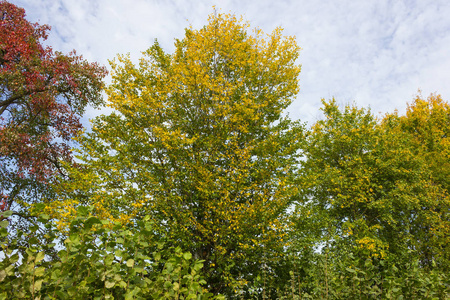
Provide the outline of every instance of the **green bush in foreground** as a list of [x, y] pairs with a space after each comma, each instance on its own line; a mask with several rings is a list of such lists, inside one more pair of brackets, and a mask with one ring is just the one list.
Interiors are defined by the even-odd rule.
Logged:
[[[46, 215], [40, 217], [37, 224], [30, 229], [28, 248], [18, 246], [17, 237], [11, 238], [7, 231], [7, 221], [2, 221], [0, 231], [1, 258], [0, 267], [0, 299], [221, 299], [220, 295], [214, 297], [201, 286], [205, 283], [199, 273], [203, 266], [202, 261], [194, 261], [191, 254], [180, 249], [167, 247], [153, 235], [152, 224], [145, 219], [137, 223], [135, 228], [131, 229], [89, 216], [89, 208], [79, 207], [76, 219], [72, 221], [66, 238], [61, 246], [51, 243], [44, 245], [31, 236], [43, 227], [51, 228], [49, 240], [57, 240], [57, 231]], [[56, 247], [57, 257], [50, 259], [45, 253]], [[3, 212], [4, 217], [10, 216], [12, 212]], [[20, 237], [24, 234], [19, 232], [16, 236]]]

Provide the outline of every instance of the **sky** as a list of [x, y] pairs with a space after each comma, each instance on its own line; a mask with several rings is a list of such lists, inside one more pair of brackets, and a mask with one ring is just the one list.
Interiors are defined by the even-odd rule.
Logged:
[[[442, 95], [445, 101], [450, 102], [450, 1], [446, 0], [319, 0], [225, 0], [221, 1], [145, 0], [9, 0], [16, 5], [25, 8], [28, 20], [52, 26], [47, 42], [53, 49], [67, 53], [74, 49], [86, 59], [110, 67], [108, 62], [118, 54], [129, 53], [136, 62], [141, 55], [157, 39], [166, 52], [172, 53], [174, 49], [174, 40], [183, 38], [185, 28], [191, 25], [197, 29], [205, 25], [208, 15], [214, 12], [214, 5], [219, 12], [243, 16], [251, 25], [269, 33], [277, 27], [283, 27], [285, 35], [295, 35], [301, 49], [298, 61], [302, 66], [300, 77], [300, 91], [287, 111], [290, 118], [311, 124], [321, 118], [321, 99], [335, 98], [340, 105], [355, 104], [360, 107], [370, 107], [373, 113], [379, 116], [397, 109], [401, 115], [420, 90], [423, 98], [435, 93]], [[91, 118], [108, 110], [96, 111], [89, 109], [84, 119]]]

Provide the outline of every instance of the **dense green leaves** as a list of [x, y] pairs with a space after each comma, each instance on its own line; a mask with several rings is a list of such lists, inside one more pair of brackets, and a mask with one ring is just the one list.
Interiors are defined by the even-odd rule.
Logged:
[[[305, 195], [304, 206], [298, 206], [304, 210], [313, 207], [322, 217], [324, 239], [345, 240], [369, 251], [376, 257], [384, 257], [387, 252], [400, 254], [408, 249], [433, 248], [429, 243], [436, 237], [433, 228], [448, 226], [449, 199], [444, 189], [432, 179], [432, 170], [426, 157], [417, 154], [413, 137], [398, 129], [397, 125], [390, 115], [379, 124], [369, 112], [355, 107], [347, 107], [341, 112], [335, 102], [324, 103], [325, 120], [315, 124], [308, 138], [303, 171], [304, 186], [310, 185]], [[432, 258], [423, 257], [424, 261]]]
[[[429, 148], [418, 143], [417, 130], [405, 131], [404, 124], [415, 122], [409, 113], [405, 118], [390, 114], [380, 121], [367, 110], [348, 105], [341, 110], [334, 100], [323, 103], [324, 119], [314, 124], [307, 135], [302, 172], [298, 180], [305, 190], [293, 215], [294, 230], [292, 236], [293, 251], [301, 254], [296, 256], [305, 274], [318, 266], [305, 260], [317, 261], [321, 263], [323, 283], [315, 282], [312, 287], [322, 286], [322, 291], [329, 295], [333, 292], [343, 293], [347, 284], [350, 289], [344, 293], [390, 297], [394, 295], [408, 295], [406, 286], [399, 278], [407, 279], [414, 263], [414, 273], [425, 280], [415, 282], [425, 294], [420, 294], [417, 289], [413, 294], [429, 297], [433, 292], [447, 290], [445, 284], [449, 278], [439, 277], [448, 271], [448, 252], [449, 238], [447, 232], [450, 225], [450, 200], [445, 186], [438, 184], [439, 176], [435, 176], [436, 161], [430, 158]], [[438, 287], [426, 287], [428, 282], [436, 279]], [[433, 108], [438, 111], [446, 106], [442, 101]], [[400, 290], [390, 290], [396, 285], [401, 286]], [[311, 253], [310, 247], [316, 247], [316, 253]], [[393, 281], [386, 283], [388, 276]], [[310, 293], [314, 290], [307, 288]]]
[[[87, 216], [86, 207], [81, 207], [71, 224], [68, 236], [61, 245], [56, 246], [58, 250], [57, 257], [52, 260], [46, 259], [44, 253], [47, 247], [55, 247], [55, 245], [36, 244], [24, 249], [17, 245], [17, 240], [8, 238], [6, 229], [1, 228], [1, 253], [3, 258], [0, 264], [0, 299], [22, 299], [26, 298], [57, 299], [197, 299], [211, 299], [202, 286], [206, 283], [200, 273], [203, 266], [203, 261], [194, 260], [189, 252], [182, 252], [180, 248], [167, 247], [155, 237], [153, 224], [146, 218], [136, 224], [135, 228], [131, 230], [119, 225]], [[46, 226], [55, 231], [54, 226], [45, 219], [40, 219], [39, 226]], [[31, 235], [36, 231], [37, 227], [31, 230]], [[18, 256], [18, 251], [23, 254]]]

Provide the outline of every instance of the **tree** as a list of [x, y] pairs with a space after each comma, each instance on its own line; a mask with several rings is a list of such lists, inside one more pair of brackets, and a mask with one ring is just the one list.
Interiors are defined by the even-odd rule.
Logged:
[[[417, 258], [425, 269], [431, 269], [435, 262], [445, 267], [446, 247], [449, 241], [448, 235], [450, 199], [444, 188], [433, 179], [433, 164], [430, 164], [427, 157], [416, 151], [417, 146], [414, 136], [402, 129], [402, 119], [395, 115], [387, 115], [379, 122], [370, 111], [347, 105], [342, 111], [334, 101], [324, 102], [324, 119], [317, 122], [308, 134], [302, 171], [301, 183], [306, 189], [302, 200], [297, 207], [296, 223], [305, 231], [305, 224], [319, 226], [320, 240], [312, 239], [312, 243], [325, 245], [341, 255], [336, 261], [342, 260], [350, 253], [363, 258], [362, 263], [368, 258], [374, 262], [383, 260], [405, 265], [411, 260], [411, 256]], [[305, 218], [311, 218], [315, 221], [305, 222]]]
[[417, 157], [422, 159], [428, 171], [427, 183], [442, 192], [432, 195], [422, 202], [422, 207], [414, 214], [419, 218], [420, 212], [427, 209], [431, 210], [426, 216], [422, 216], [422, 223], [414, 228], [419, 240], [423, 242], [417, 249], [421, 254], [421, 261], [429, 265], [437, 263], [448, 271], [450, 256], [449, 248], [450, 244], [450, 201], [449, 197], [450, 187], [450, 141], [449, 137], [450, 131], [450, 105], [442, 99], [440, 95], [431, 94], [426, 100], [419, 94], [408, 107], [405, 116], [400, 116], [396, 113], [386, 115], [384, 122], [399, 134], [409, 136], [410, 151]]
[[111, 115], [95, 118], [91, 132], [80, 138], [82, 170], [73, 169], [71, 175], [74, 181], [65, 184], [65, 196], [60, 198], [60, 205], [48, 207], [56, 212], [85, 203], [94, 205], [99, 216], [125, 222], [141, 218], [148, 213], [157, 226], [159, 233], [175, 244], [193, 253], [195, 258], [205, 260], [206, 279], [213, 293], [225, 291], [231, 293], [231, 287], [243, 284], [261, 271], [262, 266], [277, 258], [283, 250], [285, 234], [282, 218], [297, 190], [292, 181], [297, 163], [298, 145], [302, 130], [301, 126], [282, 116], [282, 112], [291, 102], [298, 90], [297, 77], [301, 68], [295, 64], [299, 49], [293, 37], [283, 37], [279, 28], [265, 38], [261, 31], [247, 32], [249, 25], [233, 16], [220, 14], [210, 17], [207, 25], [200, 30], [186, 29], [185, 38], [175, 42], [176, 49], [174, 54], [166, 54], [157, 42], [147, 51], [136, 67], [126, 55], [112, 62], [113, 83], [107, 90], [109, 105], [115, 110]]
[[399, 129], [412, 135], [415, 148], [418, 155], [424, 155], [433, 173], [434, 181], [450, 192], [450, 105], [443, 100], [441, 96], [432, 94], [426, 99], [419, 95], [414, 100], [408, 107], [405, 116], [399, 116], [394, 113], [392, 117], [399, 117]]
[[101, 90], [103, 85], [102, 79], [106, 74], [106, 69], [87, 62], [73, 52], [68, 55], [53, 51], [51, 47], [43, 45], [50, 27], [25, 20], [25, 10], [3, 0], [0, 3], [0, 172], [0, 210], [14, 210], [16, 215], [25, 215], [24, 208], [33, 201], [40, 201], [41, 196], [49, 192], [48, 182], [55, 176], [63, 174], [59, 161], [71, 162], [72, 158], [69, 141], [81, 131], [81, 124], [79, 119], [88, 105], [97, 106], [102, 104]]

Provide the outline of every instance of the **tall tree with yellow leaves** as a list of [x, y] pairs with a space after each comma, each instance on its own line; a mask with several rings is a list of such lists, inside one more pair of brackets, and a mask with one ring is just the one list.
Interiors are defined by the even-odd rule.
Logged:
[[[208, 24], [200, 30], [186, 29], [185, 37], [175, 43], [176, 49], [173, 54], [165, 53], [157, 42], [145, 52], [138, 65], [134, 65], [128, 56], [119, 56], [112, 64], [113, 82], [107, 90], [109, 105], [115, 110], [112, 114], [96, 118], [93, 122], [92, 132], [81, 138], [80, 158], [84, 163], [81, 170], [72, 170], [72, 182], [63, 188], [70, 192], [48, 209], [58, 211], [57, 204], [65, 208], [86, 203], [93, 204], [99, 216], [126, 222], [149, 215], [159, 229], [159, 233], [175, 244], [193, 253], [195, 258], [205, 260], [206, 279], [212, 292], [226, 292], [235, 287], [244, 285], [281, 254], [286, 238], [282, 217], [297, 190], [293, 180], [298, 159], [298, 149], [303, 127], [282, 116], [283, 111], [292, 101], [299, 89], [298, 78], [301, 67], [295, 63], [300, 50], [293, 37], [284, 37], [280, 28], [267, 35], [258, 30], [248, 32], [249, 25], [232, 15], [210, 15]], [[71, 214], [67, 209], [60, 219]]]

